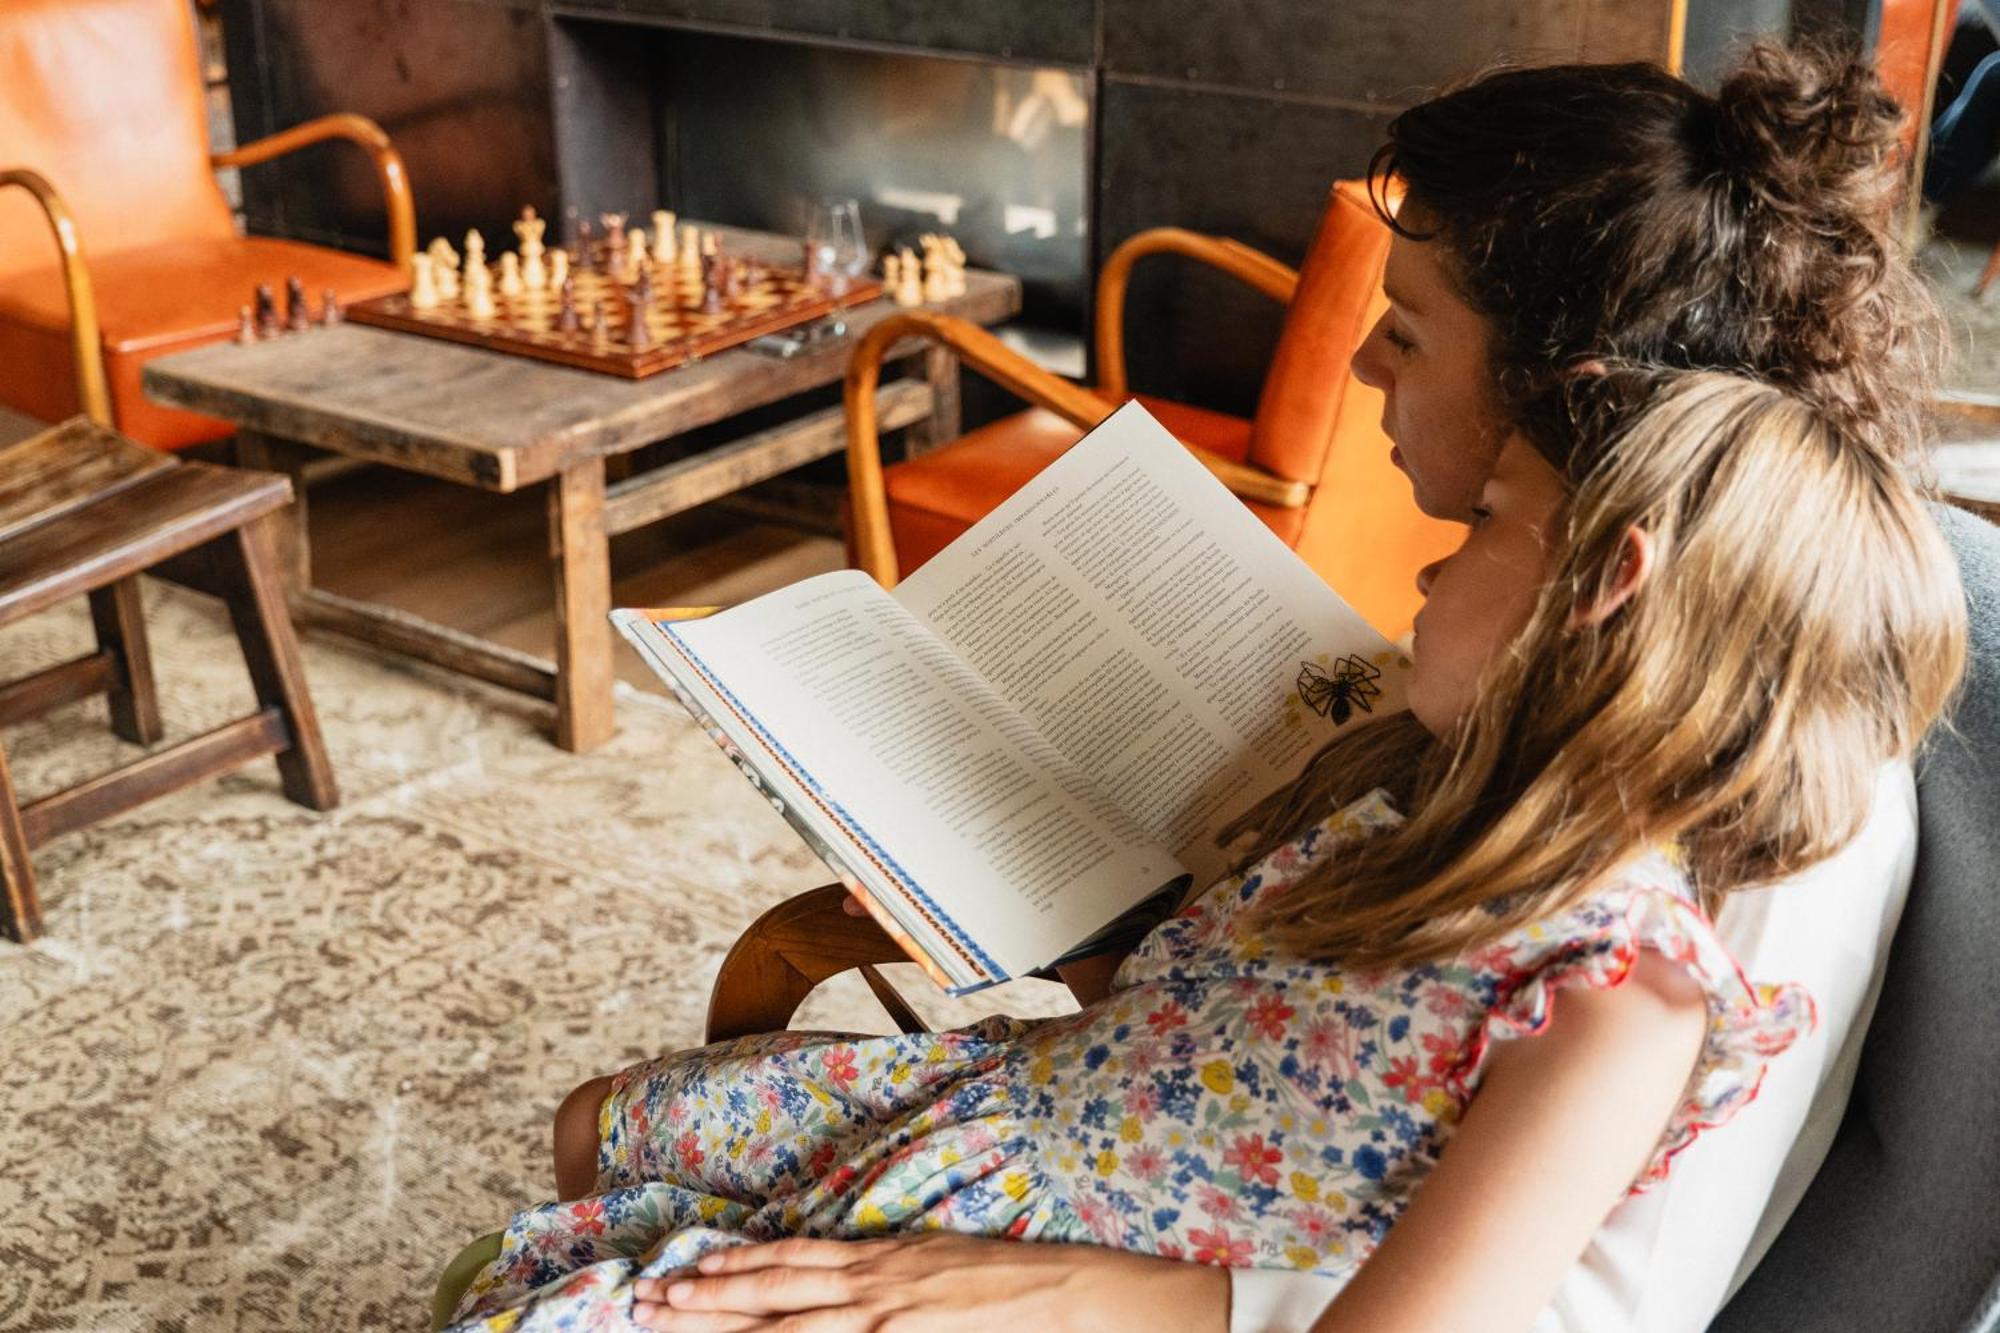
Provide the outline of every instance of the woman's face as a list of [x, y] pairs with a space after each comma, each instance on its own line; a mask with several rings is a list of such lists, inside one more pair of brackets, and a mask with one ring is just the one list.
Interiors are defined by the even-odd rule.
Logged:
[[1526, 626], [1547, 576], [1553, 543], [1550, 529], [1566, 494], [1560, 474], [1533, 448], [1515, 436], [1504, 445], [1469, 507], [1470, 528], [1457, 552], [1421, 570], [1417, 582], [1427, 600], [1415, 620], [1408, 702], [1419, 722], [1435, 736], [1444, 737], [1472, 707], [1484, 668]]
[[[1383, 284], [1390, 303], [1351, 362], [1357, 378], [1385, 393], [1382, 427], [1394, 445], [1391, 458], [1409, 476], [1418, 507], [1434, 517], [1467, 522], [1498, 451], [1503, 434], [1488, 364], [1492, 333], [1489, 323], [1460, 297], [1446, 270], [1439, 245], [1398, 235], [1391, 245]], [[1410, 203], [1402, 215], [1411, 226], [1421, 231], [1425, 224], [1419, 207]]]

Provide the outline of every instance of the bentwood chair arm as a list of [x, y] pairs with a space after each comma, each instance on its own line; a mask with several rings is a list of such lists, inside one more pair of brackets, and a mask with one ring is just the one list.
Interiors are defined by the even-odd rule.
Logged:
[[212, 154], [209, 162], [214, 169], [258, 165], [299, 149], [335, 138], [346, 138], [360, 145], [370, 154], [382, 185], [388, 214], [390, 261], [405, 271], [415, 250], [416, 234], [412, 195], [404, 162], [384, 130], [372, 120], [354, 113], [329, 114], [228, 151]]
[[[1090, 430], [1120, 406], [1123, 399], [1083, 388], [1032, 363], [978, 325], [956, 317], [925, 311], [908, 311], [893, 315], [872, 327], [856, 347], [845, 378], [848, 471], [856, 552], [861, 568], [888, 589], [899, 579], [883, 479], [875, 401], [883, 361], [898, 343], [911, 337], [934, 341], [949, 347], [974, 369], [1008, 391], [1067, 420], [1082, 430]], [[1310, 497], [1311, 487], [1214, 454], [1195, 445], [1184, 446], [1237, 496], [1280, 507], [1301, 507]]]
[[1207, 264], [1283, 304], [1289, 304], [1300, 280], [1297, 271], [1253, 248], [1231, 239], [1210, 236], [1174, 227], [1159, 227], [1138, 233], [1120, 244], [1106, 260], [1098, 281], [1095, 316], [1095, 343], [1099, 392], [1116, 402], [1128, 397], [1123, 335], [1124, 309], [1132, 269], [1141, 258], [1164, 253], [1176, 254]]
[[795, 896], [764, 912], [739, 938], [726, 955], [712, 989], [706, 1024], [706, 1040], [711, 1042], [784, 1030], [811, 989], [831, 977], [856, 967], [903, 1032], [925, 1031], [923, 1022], [877, 972], [874, 964], [907, 961], [907, 955], [873, 919], [849, 915], [842, 905], [849, 892], [842, 884], [832, 884]]
[[40, 174], [24, 168], [0, 170], [0, 189], [19, 185], [35, 198], [48, 220], [61, 255], [65, 288], [70, 311], [73, 346], [82, 407], [91, 420], [105, 427], [115, 426], [103, 361], [98, 313], [93, 288], [72, 214], [52, 185]]

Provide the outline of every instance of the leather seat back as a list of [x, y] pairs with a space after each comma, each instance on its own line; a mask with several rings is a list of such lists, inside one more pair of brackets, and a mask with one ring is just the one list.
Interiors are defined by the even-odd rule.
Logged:
[[1314, 484], [1329, 474], [1331, 447], [1349, 417], [1377, 423], [1381, 398], [1354, 379], [1347, 367], [1379, 312], [1380, 284], [1393, 234], [1375, 212], [1364, 181], [1336, 181], [1300, 270], [1300, 279], [1263, 385], [1251, 438], [1250, 461], [1277, 475]]
[[[48, 178], [74, 214], [87, 259], [167, 241], [234, 235], [233, 216], [209, 165], [205, 100], [189, 0], [5, 0], [0, 5], [0, 168], [27, 167]], [[23, 191], [0, 191], [0, 278], [57, 264], [57, 253], [43, 214]]]

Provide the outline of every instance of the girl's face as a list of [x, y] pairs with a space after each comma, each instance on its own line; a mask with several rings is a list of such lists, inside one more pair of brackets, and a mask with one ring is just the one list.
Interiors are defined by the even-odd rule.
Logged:
[[[1357, 379], [1385, 393], [1382, 427], [1394, 445], [1391, 458], [1409, 476], [1418, 507], [1431, 516], [1467, 522], [1504, 437], [1489, 368], [1491, 325], [1456, 293], [1438, 244], [1397, 235], [1391, 245], [1383, 284], [1390, 305], [1356, 353], [1351, 364]], [[1404, 208], [1403, 219], [1419, 231], [1427, 224], [1414, 202]]]
[[1480, 678], [1489, 662], [1526, 626], [1547, 576], [1554, 542], [1550, 529], [1567, 492], [1561, 476], [1534, 448], [1516, 436], [1508, 439], [1468, 509], [1469, 530], [1457, 552], [1424, 568], [1416, 580], [1427, 601], [1416, 617], [1408, 702], [1419, 722], [1435, 736], [1444, 737], [1472, 707]]

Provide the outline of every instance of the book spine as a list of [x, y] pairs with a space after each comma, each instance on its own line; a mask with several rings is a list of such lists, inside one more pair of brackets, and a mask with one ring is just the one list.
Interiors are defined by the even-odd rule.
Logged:
[[662, 654], [656, 652], [639, 636], [656, 635], [677, 651], [679, 647], [659, 624], [618, 612], [613, 615], [620, 628], [647, 656], [666, 668], [657, 672], [675, 698], [758, 793], [762, 795], [836, 877], [861, 902], [877, 925], [943, 990], [952, 994], [965, 994], [996, 983], [988, 980], [968, 986], [954, 977], [931, 956], [930, 952], [901, 926], [850, 864], [848, 858], [830, 843], [811, 822], [774, 789], [775, 784], [684, 683]]

